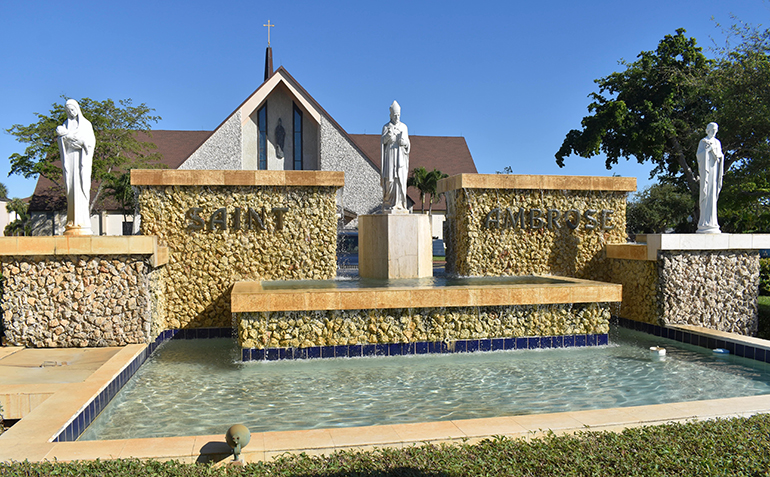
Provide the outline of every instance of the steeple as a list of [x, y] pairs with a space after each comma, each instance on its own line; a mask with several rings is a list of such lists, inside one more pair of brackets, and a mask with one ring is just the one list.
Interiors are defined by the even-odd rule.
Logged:
[[264, 76], [264, 80], [266, 80], [272, 75], [273, 71], [273, 66], [272, 47], [268, 46], [266, 49], [265, 65]]
[[267, 24], [263, 24], [264, 27], [267, 27], [268, 33], [268, 45], [266, 50], [265, 67], [265, 72], [264, 79], [265, 81], [272, 75], [273, 71], [273, 65], [272, 50], [270, 42], [270, 28], [276, 26], [269, 21], [268, 19]]

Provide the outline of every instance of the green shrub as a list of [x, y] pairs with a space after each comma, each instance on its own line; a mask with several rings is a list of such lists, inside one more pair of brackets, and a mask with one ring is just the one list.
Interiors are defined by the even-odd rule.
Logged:
[[770, 296], [770, 258], [760, 258], [760, 277], [759, 294], [765, 296]]

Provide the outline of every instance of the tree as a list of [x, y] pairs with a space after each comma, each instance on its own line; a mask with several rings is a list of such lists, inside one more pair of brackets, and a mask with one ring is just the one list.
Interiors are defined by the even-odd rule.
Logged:
[[582, 130], [570, 130], [555, 157], [558, 165], [563, 168], [565, 158], [573, 153], [588, 158], [603, 152], [606, 156], [606, 166], [609, 170], [622, 157], [628, 159], [632, 156], [640, 163], [651, 161], [656, 165], [653, 174], [677, 176], [681, 174], [690, 190], [694, 193], [698, 191], [698, 178], [694, 170], [696, 149], [712, 111], [712, 101], [704, 81], [713, 64], [703, 54], [695, 39], [684, 37], [685, 29], [678, 29], [675, 35], [666, 35], [655, 51], [643, 51], [633, 63], [620, 62], [626, 69], [595, 81], [599, 86], [599, 93], [591, 93], [592, 101], [588, 107], [590, 114], [582, 119]]
[[17, 218], [6, 226], [4, 230], [4, 236], [16, 236], [20, 235], [24, 236], [31, 235], [31, 231], [28, 222], [30, 218], [28, 211], [28, 204], [21, 199], [15, 198], [9, 201], [6, 205], [6, 210], [10, 213], [15, 213]]
[[[150, 114], [154, 111], [143, 103], [133, 107], [131, 99], [121, 100], [116, 104], [110, 99], [99, 101], [88, 98], [78, 100], [83, 114], [93, 125], [97, 143], [93, 159], [92, 179], [97, 185], [96, 192], [92, 194], [90, 206], [91, 211], [103, 193], [106, 185], [119, 179], [120, 175], [135, 167], [154, 167], [160, 155], [151, 152], [155, 147], [153, 143], [139, 141], [136, 136], [137, 130], [150, 134], [151, 124], [161, 118]], [[62, 173], [55, 129], [67, 119], [64, 102], [53, 104], [49, 114], [34, 113], [39, 121], [27, 126], [16, 124], [6, 131], [17, 137], [18, 141], [29, 144], [23, 154], [15, 153], [10, 156], [11, 167], [10, 174], [19, 174], [26, 178], [35, 177], [41, 175], [56, 183], [60, 181]], [[61, 96], [66, 102], [67, 96]]]
[[434, 170], [429, 172], [423, 167], [418, 167], [413, 169], [411, 174], [407, 181], [407, 187], [413, 187], [419, 190], [421, 203], [421, 212], [424, 213], [424, 203], [426, 194], [430, 196], [429, 203], [429, 214], [432, 213], [432, 204], [438, 202], [437, 185], [438, 181], [443, 178], [448, 177], [448, 175], [434, 168]]
[[674, 229], [680, 232], [693, 232], [695, 223], [691, 214], [694, 206], [694, 200], [690, 192], [672, 184], [658, 183], [650, 186], [637, 194], [628, 204], [626, 215], [627, 219], [627, 228], [629, 235], [641, 233], [663, 233], [670, 229]]
[[[766, 86], [770, 81], [770, 32], [757, 30], [744, 24], [731, 28], [731, 36], [740, 40], [738, 44], [716, 50], [717, 58], [711, 61], [703, 55], [694, 38], [685, 38], [683, 28], [660, 41], [656, 51], [641, 53], [634, 63], [621, 62], [627, 70], [596, 80], [600, 92], [591, 94], [590, 115], [582, 119], [582, 130], [570, 130], [556, 156], [557, 165], [563, 166], [565, 158], [574, 153], [586, 158], [605, 152], [608, 170], [622, 157], [655, 164], [652, 175], [658, 175], [666, 182], [686, 186], [694, 197], [698, 196], [699, 181], [695, 151], [709, 121], [717, 122], [725, 156], [725, 178], [719, 204], [719, 215], [728, 219], [726, 231], [758, 231], [770, 226], [770, 222], [750, 220], [743, 211], [754, 208], [753, 214], [765, 214], [770, 202], [770, 92]], [[697, 220], [697, 206], [692, 215]]]
[[0, 200], [7, 200], [8, 198], [8, 190], [4, 183], [0, 183]]

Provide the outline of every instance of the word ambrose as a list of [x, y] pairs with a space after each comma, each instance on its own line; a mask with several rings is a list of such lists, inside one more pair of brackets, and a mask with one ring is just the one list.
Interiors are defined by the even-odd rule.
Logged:
[[541, 229], [546, 228], [551, 230], [560, 229], [564, 226], [574, 230], [582, 225], [584, 229], [591, 230], [595, 229], [606, 230], [611, 230], [615, 228], [611, 221], [614, 210], [605, 209], [600, 211], [591, 209], [582, 212], [576, 209], [572, 209], [565, 211], [554, 209], [543, 210], [538, 208], [527, 210], [521, 208], [515, 213], [509, 208], [502, 209], [496, 208], [490, 211], [484, 219], [483, 226], [488, 229]]

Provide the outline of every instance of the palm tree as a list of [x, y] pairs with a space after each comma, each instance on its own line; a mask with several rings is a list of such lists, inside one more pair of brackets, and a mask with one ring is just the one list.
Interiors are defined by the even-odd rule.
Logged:
[[411, 176], [407, 180], [407, 187], [413, 187], [419, 190], [421, 205], [421, 212], [424, 213], [424, 202], [425, 194], [430, 192], [428, 189], [429, 172], [423, 167], [418, 167], [413, 169]]
[[429, 208], [429, 215], [433, 214], [432, 213], [432, 205], [440, 200], [440, 196], [437, 192], [437, 184], [439, 180], [450, 176], [434, 168], [434, 170], [429, 173], [429, 178], [428, 182], [430, 187], [429, 188], [430, 197]]
[[413, 169], [412, 173], [407, 182], [407, 187], [413, 187], [419, 190], [421, 203], [421, 212], [424, 213], [424, 201], [426, 193], [430, 196], [429, 205], [429, 214], [432, 214], [432, 204], [438, 202], [437, 191], [436, 193], [438, 180], [449, 176], [434, 168], [434, 170], [429, 172], [423, 167], [418, 167]]
[[8, 190], [4, 183], [0, 183], [0, 200], [7, 200], [8, 198]]

